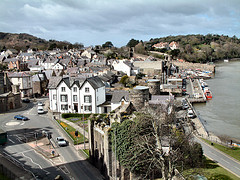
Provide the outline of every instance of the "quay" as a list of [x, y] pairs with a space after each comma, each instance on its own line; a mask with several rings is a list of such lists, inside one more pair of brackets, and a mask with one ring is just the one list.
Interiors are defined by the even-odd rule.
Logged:
[[[190, 102], [191, 103], [202, 103], [207, 101], [207, 100], [202, 89], [201, 85], [199, 81], [199, 79], [188, 79], [187, 84], [188, 82], [187, 91], [189, 95], [188, 99]], [[189, 86], [190, 84], [190, 88]]]

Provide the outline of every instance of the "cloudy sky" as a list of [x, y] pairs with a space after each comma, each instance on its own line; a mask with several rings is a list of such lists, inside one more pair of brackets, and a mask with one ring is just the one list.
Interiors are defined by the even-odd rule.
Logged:
[[149, 39], [172, 35], [201, 34], [221, 34], [240, 37], [240, 0], [0, 0], [0, 32], [23, 33], [28, 33], [44, 39], [66, 40], [72, 43], [78, 42], [84, 44], [84, 46], [95, 45], [100, 45], [110, 40], [115, 46], [120, 47], [126, 45], [131, 38], [144, 41]]

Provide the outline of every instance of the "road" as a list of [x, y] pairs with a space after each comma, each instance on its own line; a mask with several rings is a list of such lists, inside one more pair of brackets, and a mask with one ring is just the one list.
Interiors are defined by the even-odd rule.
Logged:
[[230, 157], [218, 150], [212, 146], [206, 143], [202, 140], [196, 137], [195, 136], [195, 140], [202, 145], [203, 150], [205, 155], [216, 162], [217, 163], [240, 178], [240, 162]]
[[[17, 160], [24, 165], [25, 168], [29, 170], [40, 179], [53, 179], [59, 174], [66, 179], [79, 179], [80, 176], [82, 180], [93, 179], [102, 179], [101, 175], [96, 168], [93, 167], [78, 154], [76, 150], [70, 142], [69, 146], [63, 147], [57, 147], [56, 150], [60, 156], [56, 158], [50, 160], [41, 155], [25, 143], [21, 141], [21, 139], [30, 138], [34, 138], [36, 132], [41, 133], [43, 130], [47, 132], [52, 134], [52, 139], [54, 143], [56, 137], [60, 136], [64, 137], [66, 136], [64, 132], [56, 126], [56, 124], [51, 120], [51, 116], [48, 114], [37, 115], [37, 102], [32, 102], [27, 104], [27, 107], [23, 110], [0, 114], [0, 124], [1, 128], [8, 131], [8, 136], [9, 140], [6, 146], [0, 148], [1, 151], [7, 154]], [[18, 114], [21, 114], [28, 117], [30, 119], [26, 121], [15, 120], [13, 117]], [[43, 101], [47, 99], [43, 99]]]

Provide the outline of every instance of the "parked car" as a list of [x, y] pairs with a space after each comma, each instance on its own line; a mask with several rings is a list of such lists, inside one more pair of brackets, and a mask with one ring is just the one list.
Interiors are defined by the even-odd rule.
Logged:
[[14, 119], [21, 120], [27, 120], [30, 119], [22, 115], [16, 115], [15, 114]]
[[22, 102], [26, 103], [30, 103], [30, 99], [26, 98], [21, 100], [23, 101]]
[[38, 102], [38, 106], [43, 106], [44, 104], [42, 102]]
[[196, 116], [193, 111], [194, 110], [189, 109], [187, 115], [189, 118], [195, 118]]
[[59, 146], [67, 146], [67, 141], [62, 137], [57, 137], [56, 139]]
[[39, 113], [37, 114], [43, 114], [44, 112], [44, 110], [42, 106], [38, 106], [37, 112]]

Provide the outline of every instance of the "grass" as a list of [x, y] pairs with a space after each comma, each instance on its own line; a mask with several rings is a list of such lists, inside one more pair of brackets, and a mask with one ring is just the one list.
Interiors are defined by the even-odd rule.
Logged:
[[89, 158], [89, 149], [83, 149], [83, 150], [87, 155]]
[[[74, 145], [79, 144], [80, 144], [84, 143], [84, 139], [83, 135], [79, 132], [78, 131], [78, 135], [76, 138], [75, 133], [76, 129], [65, 123], [59, 120], [56, 121], [62, 126], [62, 127], [69, 135], [73, 140], [74, 141]], [[88, 140], [89, 139], [85, 138], [85, 142], [88, 142]]]
[[211, 160], [210, 159], [206, 159], [205, 167], [203, 168], [196, 168], [184, 170], [183, 173], [182, 173], [186, 180], [193, 180], [197, 178], [195, 177], [194, 179], [194, 176], [200, 175], [205, 177], [209, 180], [239, 180], [239, 178], [228, 171], [217, 164]]
[[211, 143], [213, 143], [213, 146], [217, 149], [221, 151], [235, 159], [239, 161], [240, 161], [240, 155], [239, 157], [240, 152], [240, 148], [236, 147], [232, 147], [231, 149], [231, 147], [227, 147], [216, 143], [214, 143], [210, 141], [202, 138], [202, 140], [203, 140], [207, 143], [211, 145]]

